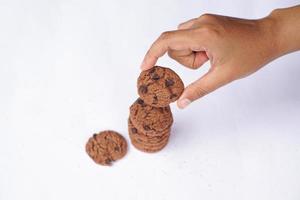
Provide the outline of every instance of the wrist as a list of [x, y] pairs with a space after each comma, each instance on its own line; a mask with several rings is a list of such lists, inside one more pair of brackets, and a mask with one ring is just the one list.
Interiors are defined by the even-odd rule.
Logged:
[[266, 63], [271, 61], [272, 60], [277, 58], [284, 54], [284, 50], [285, 48], [282, 43], [280, 39], [281, 37], [281, 27], [277, 24], [279, 24], [278, 20], [271, 14], [266, 17], [257, 20], [258, 27], [260, 32], [260, 39], [259, 37], [260, 45], [261, 49], [263, 49], [265, 61]]
[[274, 42], [274, 46], [276, 47], [276, 53], [277, 57], [281, 56], [288, 53], [299, 50], [300, 48], [300, 33], [299, 35], [300, 29], [300, 6], [296, 6], [290, 8], [276, 9], [271, 12], [268, 16], [262, 19], [266, 25], [267, 24], [265, 28], [269, 29], [269, 37], [271, 37]]

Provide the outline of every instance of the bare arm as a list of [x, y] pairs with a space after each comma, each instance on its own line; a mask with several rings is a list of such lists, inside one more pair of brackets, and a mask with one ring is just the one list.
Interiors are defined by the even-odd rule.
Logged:
[[294, 7], [274, 10], [267, 18], [269, 18], [274, 21], [274, 27], [273, 29], [278, 31], [278, 37], [276, 38], [278, 45], [279, 50], [281, 55], [295, 51], [300, 50], [300, 5]]

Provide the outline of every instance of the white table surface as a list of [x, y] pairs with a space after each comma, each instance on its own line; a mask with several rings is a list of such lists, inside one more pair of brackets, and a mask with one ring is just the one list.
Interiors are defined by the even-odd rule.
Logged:
[[[141, 200], [171, 200], [192, 199], [215, 200], [300, 200], [300, 52], [293, 53], [274, 61], [254, 75], [224, 87], [193, 104], [183, 111], [172, 105], [175, 122], [169, 143], [165, 149], [155, 154], [146, 154], [138, 151], [131, 146], [126, 157], [110, 167], [104, 167], [94, 164], [85, 152], [85, 142], [95, 132], [106, 129], [114, 129], [123, 134], [128, 141], [127, 126], [128, 108], [137, 96], [135, 83], [140, 72], [139, 66], [144, 54], [151, 43], [163, 31], [174, 29], [179, 23], [207, 12], [246, 18], [257, 18], [265, 16], [274, 8], [295, 5], [300, 1], [240, 1], [229, 0], [190, 1], [156, 1], [47, 0], [0, 0], [0, 200], [28, 199], [33, 200], [97, 199], [114, 200], [122, 199]], [[168, 66], [177, 71], [187, 85], [208, 70], [208, 65], [197, 71], [189, 71], [166, 56], [159, 60], [159, 65]]]

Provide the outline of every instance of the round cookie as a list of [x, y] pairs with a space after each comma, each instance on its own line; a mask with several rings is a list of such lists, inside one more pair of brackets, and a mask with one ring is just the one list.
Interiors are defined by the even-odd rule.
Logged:
[[154, 136], [159, 135], [159, 133], [168, 128], [172, 125], [173, 121], [172, 112], [171, 114], [170, 106], [157, 108], [158, 107], [153, 107], [146, 104], [144, 102], [142, 99], [138, 98], [130, 107], [130, 119], [135, 128], [136, 128], [141, 131], [148, 136]]
[[146, 104], [156, 107], [164, 107], [177, 100], [181, 95], [184, 89], [184, 85], [182, 81], [178, 75], [172, 70], [168, 68], [156, 66], [148, 70], [141, 72], [137, 82], [138, 93], [141, 99], [143, 99]]
[[123, 136], [116, 132], [111, 130], [107, 130], [93, 135], [93, 136], [89, 138], [88, 142], [86, 144], [86, 151], [89, 156], [97, 163], [103, 165], [111, 165], [113, 160], [114, 161], [115, 161], [124, 157], [127, 152], [127, 143]]
[[170, 135], [171, 128], [169, 128], [160, 133], [160, 135], [154, 136], [148, 136], [143, 133], [136, 128], [135, 128], [130, 119], [128, 119], [128, 130], [130, 138], [132, 138], [140, 142], [142, 142], [148, 144], [158, 144], [160, 143], [169, 137]]

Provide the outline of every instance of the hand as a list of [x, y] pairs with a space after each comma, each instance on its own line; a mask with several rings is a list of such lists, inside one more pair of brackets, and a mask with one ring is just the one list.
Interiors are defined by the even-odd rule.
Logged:
[[141, 67], [144, 71], [154, 66], [158, 59], [167, 52], [169, 56], [190, 69], [197, 69], [203, 65], [206, 61], [210, 61], [211, 68], [206, 74], [185, 88], [184, 92], [177, 102], [178, 108], [184, 108], [190, 103], [226, 84], [249, 75], [256, 71], [269, 62], [279, 56], [288, 52], [288, 48], [283, 49], [283, 45], [279, 42], [279, 31], [276, 18], [271, 15], [265, 18], [256, 20], [249, 20], [209, 14], [205, 14], [197, 18], [188, 21], [179, 25], [178, 30], [165, 32], [154, 42], [146, 54]]

